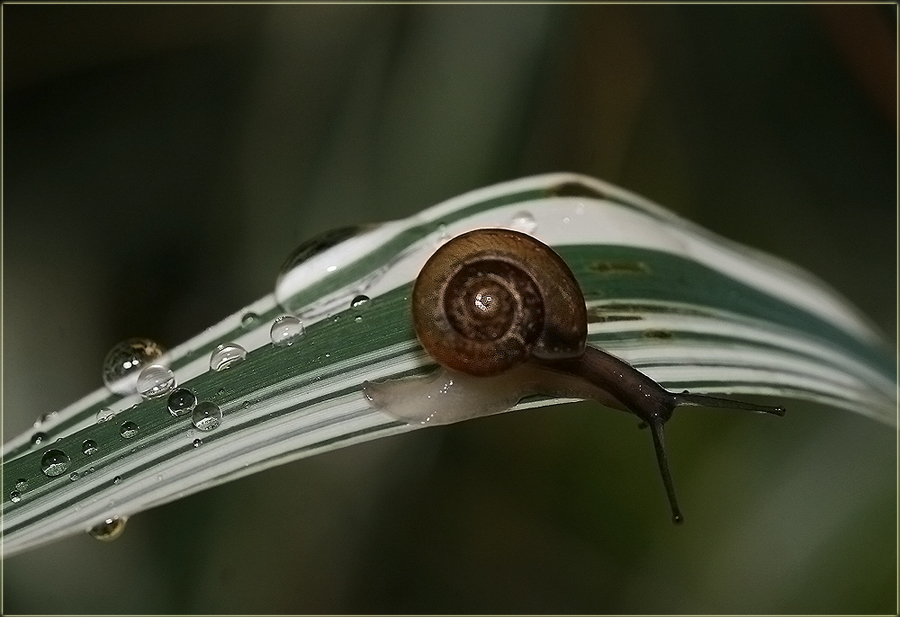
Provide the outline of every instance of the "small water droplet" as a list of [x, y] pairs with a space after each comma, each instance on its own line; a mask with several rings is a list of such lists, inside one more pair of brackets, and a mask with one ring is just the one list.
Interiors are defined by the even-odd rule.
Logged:
[[568, 217], [564, 217], [562, 220], [563, 224], [569, 224], [571, 221], [572, 220]]
[[128, 439], [135, 437], [138, 433], [139, 428], [137, 424], [131, 421], [126, 421], [121, 425], [120, 430], [120, 434], [123, 438]]
[[97, 443], [93, 440], [88, 439], [83, 441], [82, 446], [82, 450], [83, 454], [90, 456], [96, 453], [98, 449]]
[[116, 485], [120, 484], [122, 480], [121, 476], [115, 476], [113, 480], [113, 484]]
[[174, 374], [169, 368], [159, 364], [151, 364], [142, 369], [139, 375], [137, 383], [137, 388], [142, 397], [146, 399], [157, 398], [168, 394], [171, 390], [175, 388], [176, 382]]
[[217, 392], [217, 396], [219, 396], [220, 397], [225, 395], [226, 391], [224, 388], [220, 388]]
[[536, 229], [537, 225], [533, 215], [527, 211], [520, 211], [513, 216], [511, 223], [511, 227], [516, 230], [526, 233], [531, 233]]
[[112, 541], [121, 535], [125, 528], [127, 517], [111, 517], [106, 519], [101, 523], [92, 528], [87, 532], [94, 538], [103, 541]]
[[198, 438], [193, 440], [192, 444], [194, 448], [199, 448], [202, 444], [202, 440]]
[[16, 481], [15, 485], [15, 489], [19, 491], [23, 491], [26, 489], [27, 485], [27, 480], [22, 478], [21, 478]]
[[363, 305], [369, 302], [369, 297], [365, 295], [359, 295], [354, 297], [350, 304], [351, 308], [358, 308]]
[[75, 481], [80, 478], [80, 475], [76, 472], [72, 472], [69, 477], [70, 481]]
[[214, 371], [220, 371], [228, 368], [244, 360], [247, 355], [247, 351], [239, 345], [232, 343], [219, 345], [211, 354], [210, 359], [210, 368]]
[[41, 460], [41, 469], [43, 473], [49, 477], [53, 477], [61, 475], [68, 467], [70, 463], [70, 457], [60, 450], [53, 449], [47, 451], [43, 456]]
[[274, 321], [270, 331], [270, 335], [273, 345], [279, 347], [290, 346], [305, 332], [301, 321], [297, 318], [291, 315], [286, 315], [278, 318]]
[[171, 415], [176, 417], [185, 415], [193, 410], [197, 401], [196, 395], [191, 391], [185, 388], [179, 388], [171, 393], [167, 401], [167, 406]]
[[38, 417], [33, 424], [35, 428], [39, 427], [43, 424], [48, 422], [55, 418], [58, 414], [58, 412], [53, 412], [45, 413]]
[[249, 400], [245, 400], [242, 404], [242, 407], [244, 410], [249, 409], [250, 405], [251, 407], [251, 403]]
[[39, 445], [47, 439], [47, 434], [42, 432], [36, 432], [31, 439], [31, 445]]
[[113, 417], [114, 413], [110, 408], [103, 407], [99, 410], [96, 415], [97, 423], [101, 423], [107, 421]]
[[252, 312], [248, 312], [242, 316], [241, 321], [241, 326], [244, 328], [248, 328], [254, 324], [259, 318], [258, 314]]
[[357, 323], [361, 322], [363, 318], [362, 317], [362, 316], [357, 315], [354, 319], [355, 322]]
[[205, 431], [210, 431], [215, 429], [220, 425], [222, 417], [222, 413], [219, 407], [215, 404], [209, 401], [205, 401], [198, 404], [194, 410], [192, 416], [192, 423], [198, 430]]
[[21, 494], [17, 491], [12, 491], [10, 494], [10, 500], [14, 503], [18, 503], [21, 499]]
[[143, 368], [162, 356], [165, 350], [152, 340], [144, 338], [131, 338], [117, 344], [108, 352], [104, 360], [102, 377], [105, 385], [110, 391], [121, 396], [131, 395], [135, 392], [139, 373]]

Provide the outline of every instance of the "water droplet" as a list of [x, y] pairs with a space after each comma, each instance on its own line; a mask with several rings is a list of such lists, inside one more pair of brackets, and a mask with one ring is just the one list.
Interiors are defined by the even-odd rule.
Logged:
[[513, 216], [511, 223], [511, 227], [516, 230], [526, 233], [531, 233], [536, 229], [537, 224], [532, 214], [527, 211], [520, 211]]
[[259, 318], [258, 314], [251, 312], [247, 312], [241, 319], [241, 326], [244, 328], [248, 328], [254, 324]]
[[369, 297], [364, 295], [359, 295], [354, 297], [350, 304], [351, 308], [358, 308], [363, 305], [369, 302]]
[[347, 259], [343, 252], [335, 254], [335, 260], [326, 254], [329, 250], [345, 241], [350, 240], [366, 231], [367, 227], [355, 226], [330, 230], [300, 244], [287, 258], [279, 270], [275, 286], [275, 293], [276, 301], [287, 311], [292, 311], [301, 306], [294, 307], [292, 300], [298, 286], [309, 280], [310, 276], [319, 278], [325, 270], [324, 266], [334, 265], [335, 262], [345, 262]]
[[192, 444], [194, 448], [199, 448], [202, 444], [202, 440], [198, 438], [193, 440]]
[[10, 494], [10, 499], [13, 503], [17, 503], [22, 500], [21, 499], [21, 494], [17, 491], [12, 491]]
[[135, 392], [139, 373], [146, 366], [163, 355], [164, 349], [152, 340], [141, 338], [131, 338], [117, 344], [109, 351], [104, 360], [103, 367], [103, 382], [110, 391], [121, 396], [126, 396]]
[[120, 434], [123, 438], [128, 439], [135, 437], [138, 433], [139, 428], [137, 424], [131, 421], [126, 421], [121, 425], [120, 430]]
[[290, 346], [305, 332], [301, 321], [297, 318], [291, 315], [285, 315], [276, 319], [271, 327], [270, 334], [273, 345], [279, 347]]
[[91, 528], [88, 532], [93, 538], [103, 541], [112, 541], [121, 535], [125, 528], [127, 517], [113, 517], [105, 519], [103, 522]]
[[105, 407], [100, 409], [97, 413], [96, 417], [98, 424], [109, 420], [113, 417], [114, 413], [110, 408]]
[[53, 449], [47, 451], [43, 456], [41, 460], [41, 469], [43, 473], [49, 477], [53, 477], [61, 475], [68, 467], [70, 463], [70, 457], [60, 450]]
[[354, 319], [355, 322], [358, 323], [362, 321], [362, 316], [357, 315]]
[[75, 481], [80, 478], [80, 475], [76, 472], [72, 472], [69, 477], [70, 479], [70, 481]]
[[167, 403], [168, 409], [171, 415], [176, 417], [185, 415], [193, 410], [196, 404], [197, 399], [193, 392], [185, 388], [179, 388], [170, 394]]
[[166, 395], [175, 387], [176, 383], [174, 373], [168, 368], [159, 364], [151, 364], [142, 369], [139, 375], [137, 383], [137, 388], [143, 398], [147, 399], [156, 398]]
[[249, 400], [245, 400], [242, 404], [242, 407], [244, 410], [249, 409], [250, 405], [251, 407], [251, 403]]
[[53, 412], [45, 413], [38, 417], [33, 424], [35, 428], [39, 427], [43, 424], [55, 418], [58, 414], [58, 412]]
[[210, 357], [210, 368], [214, 371], [220, 371], [230, 367], [242, 361], [247, 357], [247, 351], [242, 347], [232, 342], [227, 344], [219, 345], [212, 353]]
[[97, 443], [93, 440], [88, 439], [83, 441], [82, 446], [82, 450], [83, 454], [90, 456], [96, 453], [98, 449]]
[[123, 479], [119, 476], [115, 476], [113, 480], [113, 484], [116, 485], [120, 484], [122, 480]]
[[47, 434], [42, 432], [36, 432], [31, 439], [31, 445], [39, 445], [47, 439]]
[[225, 395], [226, 391], [224, 388], [220, 388], [217, 392], [217, 396], [219, 396], [220, 397]]
[[21, 478], [16, 481], [15, 485], [15, 489], [19, 491], [24, 491], [27, 486], [27, 481], [28, 480]]
[[194, 410], [192, 416], [192, 423], [198, 430], [205, 431], [210, 431], [215, 429], [220, 425], [222, 417], [222, 413], [219, 407], [215, 404], [209, 401], [205, 401], [198, 404]]

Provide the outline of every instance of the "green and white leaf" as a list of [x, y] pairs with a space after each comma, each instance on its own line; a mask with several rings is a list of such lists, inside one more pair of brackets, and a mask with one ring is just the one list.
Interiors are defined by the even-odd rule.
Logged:
[[[418, 343], [412, 330], [408, 297], [418, 269], [443, 241], [477, 227], [511, 227], [530, 233], [552, 246], [568, 262], [584, 291], [589, 311], [589, 343], [618, 355], [671, 390], [807, 399], [855, 412], [897, 427], [896, 357], [860, 313], [815, 277], [781, 260], [723, 239], [636, 195], [595, 179], [571, 174], [552, 174], [514, 181], [468, 193], [403, 220], [363, 229], [339, 231], [305, 245], [279, 278], [275, 291], [169, 352], [165, 358], [180, 385], [222, 408], [223, 424], [205, 434], [193, 428], [190, 417], [172, 417], [163, 398], [143, 400], [136, 394], [120, 398], [101, 388], [56, 414], [39, 428], [48, 438], [34, 447], [27, 433], [4, 444], [3, 549], [6, 556], [89, 529], [110, 516], [123, 517], [273, 466], [356, 443], [416, 429], [372, 407], [361, 391], [362, 382], [429, 372], [435, 365]], [[306, 333], [292, 346], [274, 347], [269, 337], [272, 321], [289, 312], [302, 319]], [[237, 343], [250, 352], [244, 361], [220, 372], [210, 370], [209, 354], [222, 343]], [[40, 458], [50, 448], [62, 450], [71, 459], [66, 473], [52, 478], [41, 473]], [[565, 400], [530, 397], [513, 409], [557, 404]], [[138, 424], [138, 434], [128, 440], [119, 434], [122, 422]], [[97, 412], [107, 406], [117, 414], [109, 421], [97, 423]], [[89, 438], [99, 445], [96, 454], [83, 454], [81, 444]], [[21, 498], [15, 504], [9, 496], [19, 480]], [[360, 294], [370, 301], [350, 304]]]

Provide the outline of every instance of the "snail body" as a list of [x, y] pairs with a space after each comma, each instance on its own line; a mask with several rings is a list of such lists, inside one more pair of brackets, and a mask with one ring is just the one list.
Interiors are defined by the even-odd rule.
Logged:
[[784, 409], [689, 393], [672, 393], [621, 359], [587, 344], [587, 314], [583, 294], [570, 268], [550, 247], [523, 233], [505, 229], [479, 229], [462, 234], [442, 245], [428, 260], [417, 277], [412, 294], [413, 323], [418, 338], [426, 352], [442, 366], [435, 374], [385, 383], [365, 383], [367, 398], [387, 413], [411, 423], [444, 424], [505, 411], [527, 395], [543, 394], [565, 398], [587, 398], [636, 415], [652, 434], [656, 455], [675, 523], [682, 520], [667, 462], [663, 428], [677, 406], [703, 406], [738, 409], [784, 415]]

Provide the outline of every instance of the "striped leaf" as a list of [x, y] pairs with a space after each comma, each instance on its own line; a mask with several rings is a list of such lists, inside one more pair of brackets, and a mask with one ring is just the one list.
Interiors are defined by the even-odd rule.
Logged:
[[[373, 407], [362, 393], [363, 382], [427, 373], [436, 366], [417, 342], [410, 320], [409, 294], [419, 268], [440, 244], [460, 233], [480, 227], [509, 227], [530, 233], [553, 247], [570, 266], [584, 292], [588, 309], [589, 343], [621, 357], [669, 389], [804, 399], [852, 411], [896, 427], [897, 393], [895, 357], [863, 316], [817, 278], [783, 261], [723, 239], [642, 198], [597, 180], [571, 174], [553, 174], [510, 182], [465, 194], [403, 220], [371, 227], [336, 230], [302, 245], [288, 260], [273, 292], [164, 355], [179, 386], [190, 389], [199, 400], [215, 403], [224, 415], [219, 426], [207, 432], [194, 428], [190, 415], [177, 417], [168, 411], [166, 397], [143, 399], [136, 394], [120, 396], [101, 388], [43, 422], [39, 444], [31, 432], [4, 444], [3, 537], [7, 556], [92, 527], [288, 461], [416, 428]], [[270, 331], [277, 317], [291, 313], [301, 320], [305, 331], [292, 345], [273, 345]], [[210, 357], [218, 346], [231, 343], [248, 351], [246, 359], [219, 371], [210, 368]], [[528, 396], [512, 409], [556, 404], [566, 400]], [[105, 407], [115, 414], [108, 421], [97, 422]], [[51, 457], [53, 476], [41, 471]]]

